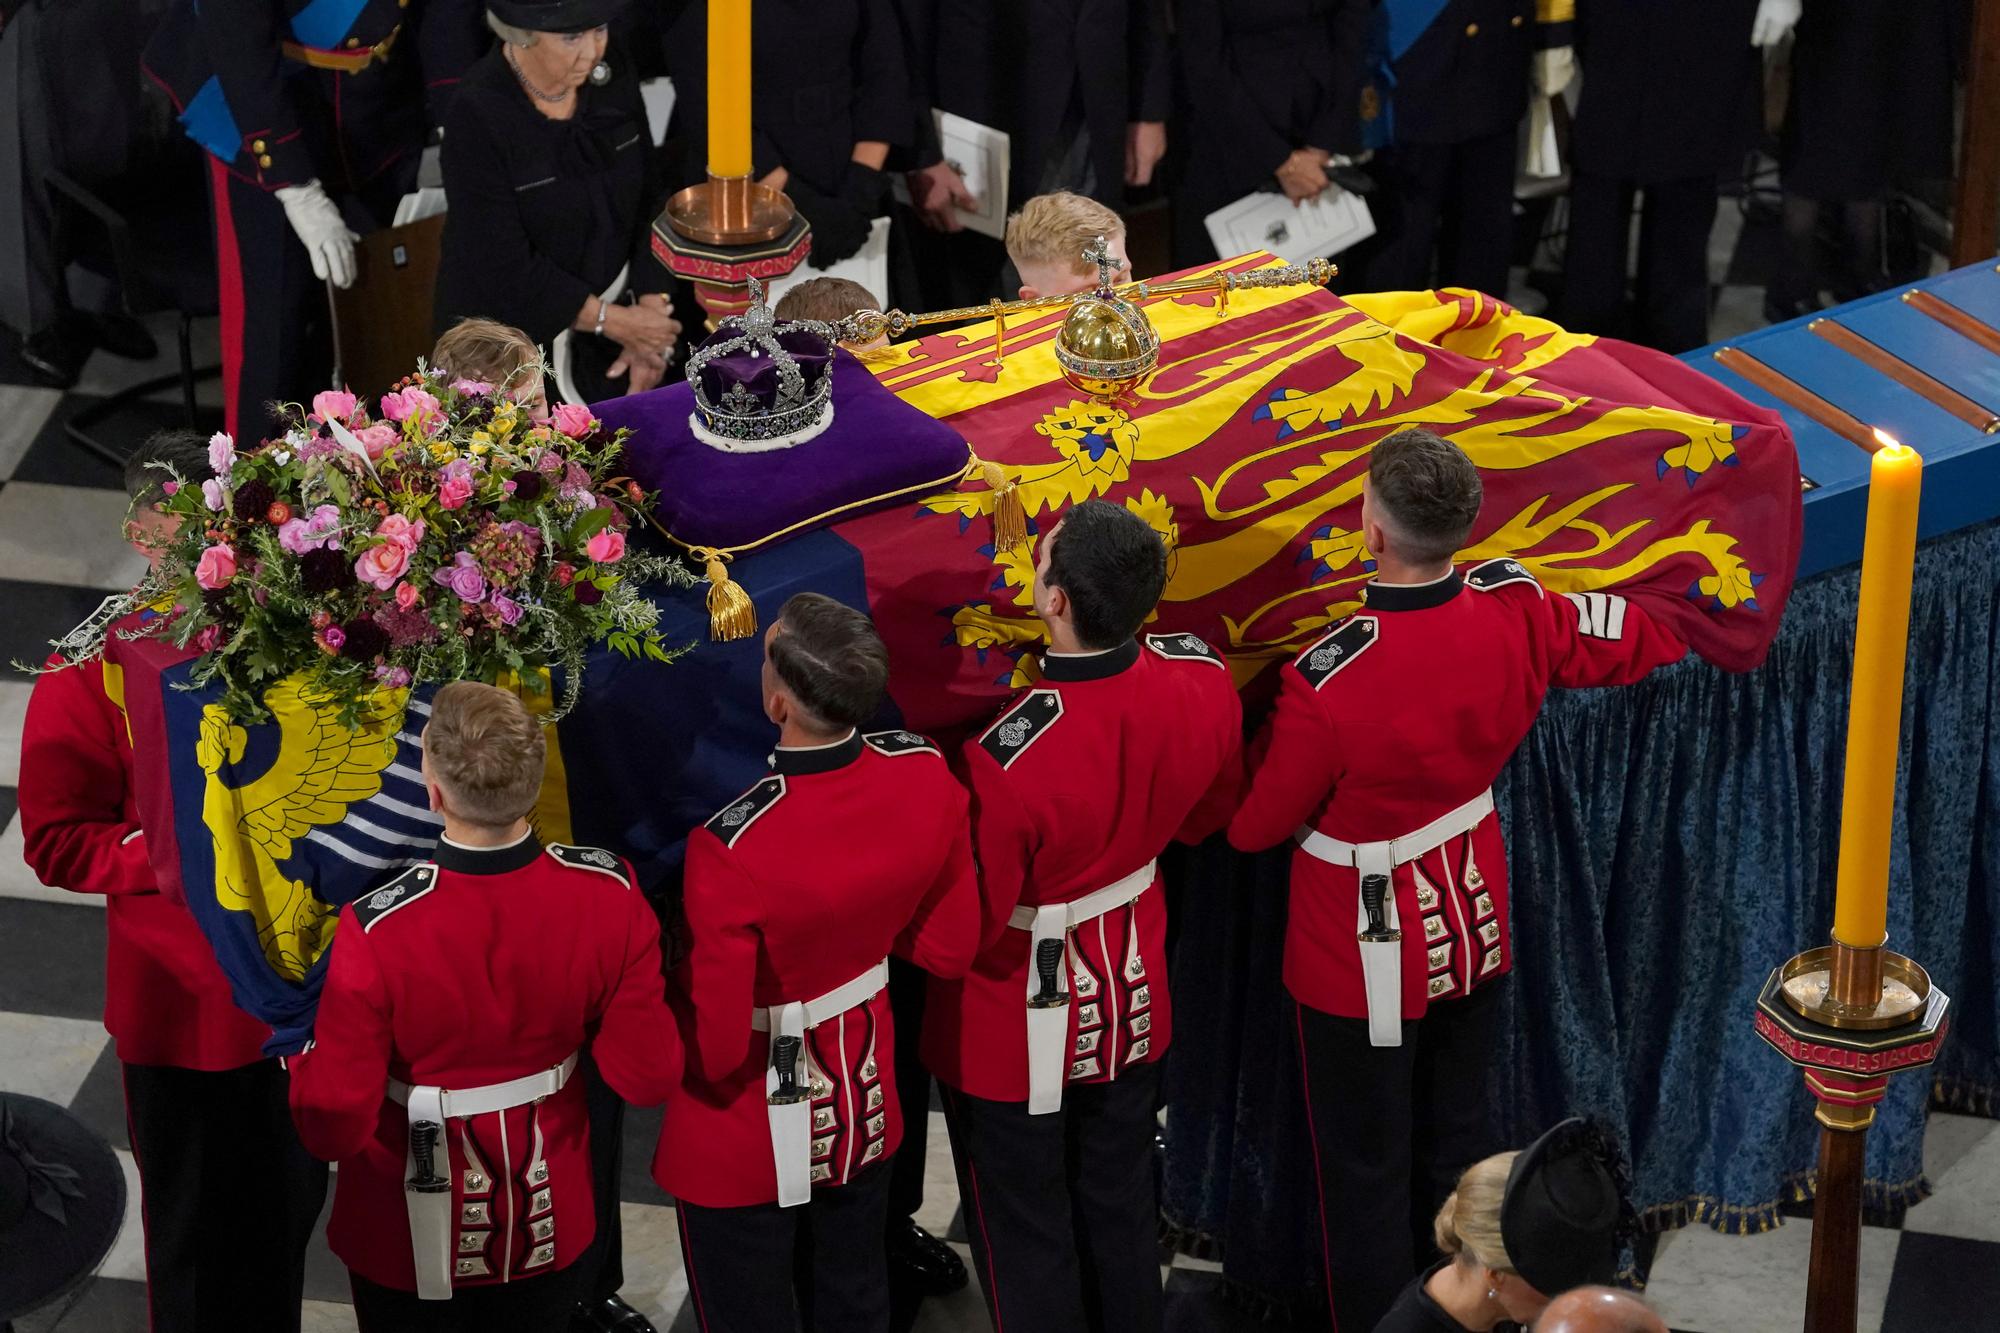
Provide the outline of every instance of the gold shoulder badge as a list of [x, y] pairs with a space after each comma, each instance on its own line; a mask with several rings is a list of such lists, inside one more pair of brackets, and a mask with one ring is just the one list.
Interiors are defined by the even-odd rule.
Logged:
[[1302, 653], [1292, 664], [1315, 690], [1322, 688], [1333, 676], [1350, 665], [1380, 638], [1379, 622], [1373, 616], [1354, 616]]

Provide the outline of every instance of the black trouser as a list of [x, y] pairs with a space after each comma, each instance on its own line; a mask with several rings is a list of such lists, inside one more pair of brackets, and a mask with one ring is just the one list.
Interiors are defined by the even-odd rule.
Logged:
[[679, 1202], [682, 1255], [699, 1333], [786, 1333], [800, 1327], [807, 1333], [884, 1333], [890, 1320], [890, 1298], [883, 1238], [891, 1175], [890, 1163], [879, 1163], [855, 1175], [846, 1186], [815, 1188], [809, 1203], [785, 1209], [775, 1203], [718, 1209]]
[[1504, 299], [1507, 291], [1513, 228], [1512, 214], [1516, 155], [1516, 128], [1455, 144], [1400, 144], [1383, 152], [1377, 173], [1381, 188], [1368, 201], [1378, 211], [1383, 239], [1368, 266], [1368, 283], [1371, 290], [1416, 290], [1439, 286], [1464, 286]]
[[382, 1286], [349, 1272], [358, 1333], [566, 1333], [575, 1303], [585, 1290], [578, 1264], [573, 1264], [554, 1272], [506, 1283], [456, 1288], [450, 1300], [426, 1301], [409, 1292]]
[[894, 1073], [904, 1126], [902, 1142], [891, 1162], [887, 1218], [889, 1226], [910, 1221], [923, 1204], [930, 1102], [931, 1076], [920, 1057], [918, 1037], [922, 1030], [928, 975], [921, 969], [901, 959], [890, 958], [888, 988], [896, 1039]]
[[1433, 1003], [1423, 1019], [1403, 1022], [1401, 1046], [1372, 1047], [1366, 1020], [1331, 1016], [1301, 1005], [1296, 1010], [1310, 1130], [1317, 1166], [1327, 1283], [1339, 1330], [1372, 1330], [1405, 1284], [1435, 1256], [1432, 1219], [1465, 1168], [1496, 1150], [1489, 1121], [1487, 1080], [1502, 979], [1478, 988], [1469, 998]]
[[617, 1295], [623, 1285], [621, 1212], [622, 1138], [626, 1104], [605, 1082], [587, 1050], [579, 1060], [579, 1073], [583, 1075], [588, 1113], [596, 1228], [592, 1242], [572, 1266], [579, 1274], [576, 1300], [591, 1300]]
[[965, 1211], [968, 1238], [997, 1329], [1050, 1333], [1159, 1333], [1163, 1315], [1153, 1143], [1159, 1064], [1131, 1067], [1113, 1083], [1069, 1085], [1060, 1112], [1029, 1116], [1026, 1102], [992, 1102], [946, 1087], [942, 1090]]
[[[1709, 294], [1707, 248], [1717, 209], [1718, 181], [1713, 175], [1643, 185], [1576, 171], [1572, 180], [1561, 321], [1574, 331], [1630, 337], [1674, 354], [1706, 343]], [[1630, 220], [1636, 193], [1644, 191], [1635, 295], [1636, 319], [1625, 319]]]
[[123, 1073], [129, 1134], [140, 1178], [152, 1332], [205, 1333], [234, 1329], [296, 1333], [300, 1326], [305, 1252], [325, 1199], [328, 1167], [310, 1156], [296, 1138], [288, 1105], [288, 1076], [273, 1059], [234, 1070], [215, 1072], [126, 1064]]

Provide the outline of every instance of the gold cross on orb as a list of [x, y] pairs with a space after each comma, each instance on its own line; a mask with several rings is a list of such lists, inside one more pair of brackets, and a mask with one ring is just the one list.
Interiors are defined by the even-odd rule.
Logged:
[[1098, 290], [1111, 290], [1114, 267], [1106, 236], [1100, 235], [1083, 250], [1081, 256], [1088, 263], [1094, 264], [1098, 271]]

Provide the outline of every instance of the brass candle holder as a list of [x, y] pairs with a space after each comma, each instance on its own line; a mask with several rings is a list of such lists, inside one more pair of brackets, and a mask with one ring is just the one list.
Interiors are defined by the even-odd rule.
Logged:
[[711, 174], [706, 182], [676, 192], [653, 225], [652, 249], [656, 259], [674, 273], [691, 281], [711, 329], [723, 318], [742, 314], [748, 307], [748, 284], [753, 278], [766, 283], [794, 272], [811, 251], [810, 225], [785, 194], [744, 176], [720, 177]]

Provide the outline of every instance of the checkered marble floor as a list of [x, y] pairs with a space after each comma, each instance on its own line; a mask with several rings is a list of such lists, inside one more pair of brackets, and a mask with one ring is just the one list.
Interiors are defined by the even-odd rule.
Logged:
[[[15, 800], [21, 723], [31, 686], [25, 677], [0, 671], [0, 1089], [31, 1093], [69, 1106], [114, 1144], [129, 1177], [133, 1212], [99, 1275], [71, 1304], [18, 1321], [22, 1332], [138, 1333], [146, 1327], [135, 1174], [126, 1133], [118, 1065], [102, 1026], [104, 929], [101, 901], [43, 888], [23, 866]], [[115, 469], [73, 448], [61, 429], [68, 416], [121, 386], [174, 369], [170, 350], [154, 364], [134, 365], [98, 355], [69, 394], [33, 386], [8, 337], [0, 332], [0, 663], [41, 660], [49, 642], [136, 576], [139, 562], [117, 539], [124, 506]], [[1926, 1162], [1938, 1194], [1912, 1211], [1902, 1229], [1868, 1228], [1862, 1246], [1861, 1329], [1909, 1333], [1997, 1327], [2000, 1307], [2000, 1132], [1991, 1122], [1939, 1115], [1931, 1123]], [[1790, 1333], [1800, 1322], [1811, 1223], [1795, 1220], [1765, 1235], [1734, 1239], [1696, 1228], [1665, 1238], [1648, 1295], [1675, 1328], [1693, 1333]], [[668, 1333], [694, 1329], [670, 1202], [645, 1175], [659, 1113], [631, 1116], [622, 1197], [628, 1298]], [[1256, 1326], [1223, 1299], [1219, 1265], [1177, 1257], [1163, 1264], [1170, 1333], [1246, 1330]], [[1717, 278], [1713, 336], [1724, 337], [1759, 326], [1761, 291], [1736, 272], [1741, 214], [1726, 200], [1711, 251]], [[353, 1329], [344, 1271], [321, 1241], [308, 1257], [306, 1329], [319, 1333]], [[942, 1118], [934, 1112], [929, 1121], [929, 1179], [920, 1222], [966, 1251]], [[926, 1305], [915, 1327], [921, 1333], [987, 1328], [977, 1290]], [[101, 434], [126, 448], [152, 429], [177, 423], [179, 410], [170, 394], [106, 425]], [[214, 329], [198, 329], [197, 364], [214, 362]], [[201, 393], [204, 415], [215, 415], [212, 381]], [[173, 345], [170, 326], [154, 329], [163, 349]]]

